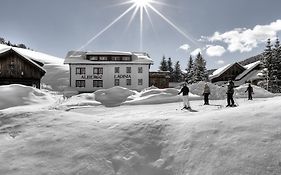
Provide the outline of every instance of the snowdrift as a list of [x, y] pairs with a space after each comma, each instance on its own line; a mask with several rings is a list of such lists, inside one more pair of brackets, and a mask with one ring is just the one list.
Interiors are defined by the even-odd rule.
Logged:
[[[272, 97], [276, 96], [276, 95], [268, 91], [263, 88], [253, 85], [250, 85], [254, 88], [253, 89], [254, 94], [252, 94], [253, 98], [265, 98]], [[248, 86], [248, 84], [245, 84], [240, 86], [235, 89], [236, 95], [236, 97], [240, 98], [245, 97], [243, 98], [247, 98], [247, 96], [248, 92], [245, 92]]]
[[[208, 87], [209, 86], [211, 94], [210, 93], [209, 99], [214, 100], [225, 99], [226, 97], [226, 87], [219, 86], [211, 83], [207, 82]], [[204, 88], [206, 82], [201, 81], [201, 82], [196, 83], [189, 85], [190, 92], [197, 95], [202, 97], [203, 92]]]
[[[66, 107], [77, 106], [94, 106], [103, 105], [107, 107], [114, 107], [122, 105], [136, 105], [157, 104], [161, 104], [165, 103], [178, 102], [182, 100], [180, 95], [178, 95], [179, 90], [174, 88], [160, 89], [153, 87], [148, 88], [140, 92], [139, 92], [122, 87], [117, 86], [112, 88], [99, 90], [93, 93], [85, 93], [77, 95], [74, 95], [68, 99], [64, 101], [61, 105]], [[190, 93], [190, 100], [197, 100], [202, 98], [200, 96], [194, 95]]]
[[46, 92], [44, 92], [36, 88], [31, 87], [22, 85], [12, 84], [14, 85], [10, 85], [0, 86], [0, 110], [7, 108], [18, 106], [29, 105], [35, 105], [33, 104], [40, 105], [45, 105], [50, 104], [55, 102], [55, 100], [50, 93]]
[[[211, 100], [215, 100], [226, 99], [226, 95], [227, 87], [220, 86], [207, 82], [209, 83], [207, 83], [210, 88], [211, 93], [209, 97]], [[266, 98], [273, 97], [276, 96], [272, 93], [260, 87], [253, 85], [252, 85], [254, 93], [253, 96], [253, 98]], [[189, 86], [191, 92], [199, 96], [202, 96], [203, 90], [206, 82], [200, 81], [202, 82], [195, 83]], [[234, 97], [239, 98], [247, 98], [247, 93], [245, 93], [246, 90], [248, 86], [248, 84], [244, 84], [236, 88], [235, 89]]]

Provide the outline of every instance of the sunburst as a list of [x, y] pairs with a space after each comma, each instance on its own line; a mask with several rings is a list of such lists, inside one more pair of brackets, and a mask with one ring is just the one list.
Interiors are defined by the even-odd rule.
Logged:
[[128, 0], [118, 4], [119, 5], [130, 4], [130, 7], [108, 25], [104, 28], [98, 33], [90, 39], [87, 43], [80, 47], [79, 51], [80, 50], [84, 49], [86, 47], [96, 39], [109, 29], [126, 15], [133, 10], [133, 14], [132, 14], [129, 22], [128, 27], [134, 19], [137, 14], [138, 13], [139, 13], [140, 27], [140, 51], [144, 50], [143, 49], [143, 27], [144, 13], [147, 16], [153, 28], [153, 23], [149, 13], [149, 9], [150, 10], [155, 13], [171, 26], [178, 32], [187, 39], [193, 43], [193, 44], [198, 46], [198, 43], [189, 35], [181, 29], [153, 6], [156, 4], [159, 5], [168, 5], [165, 3], [161, 2], [161, 0]]

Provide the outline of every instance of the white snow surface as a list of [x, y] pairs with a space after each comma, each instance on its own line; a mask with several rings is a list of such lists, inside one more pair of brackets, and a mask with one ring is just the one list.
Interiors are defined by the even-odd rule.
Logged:
[[49, 93], [32, 87], [22, 85], [14, 84], [12, 85], [8, 85], [0, 86], [0, 110], [2, 109], [19, 106], [28, 105], [35, 105], [46, 106], [51, 105], [55, 102], [55, 98]]
[[[151, 88], [139, 93], [119, 87], [86, 94], [80, 94], [64, 100], [60, 95], [19, 85], [12, 85], [8, 87], [0, 87], [0, 98], [7, 100], [8, 108], [0, 110], [0, 174], [6, 175], [39, 174], [55, 174], [128, 175], [195, 175], [210, 174], [221, 175], [244, 174], [260, 174], [265, 175], [281, 173], [281, 149], [280, 144], [281, 137], [280, 96], [268, 98], [254, 98], [253, 102], [243, 98], [237, 99], [239, 106], [235, 108], [220, 108], [227, 102], [223, 100], [211, 100], [209, 106], [202, 105], [203, 100], [193, 100], [199, 97], [191, 95], [191, 106], [196, 112], [180, 111], [182, 105], [177, 95], [178, 89], [159, 89]], [[237, 91], [242, 93], [245, 87], [241, 87]], [[178, 98], [175, 102], [167, 103], [172, 99]], [[263, 97], [270, 97], [267, 93]], [[116, 107], [104, 107], [110, 105]], [[16, 105], [26, 105], [14, 107]]]
[[31, 59], [44, 63], [43, 67], [46, 71], [46, 73], [43, 77], [41, 81], [43, 87], [49, 89], [49, 90], [62, 91], [69, 85], [69, 66], [63, 64], [64, 59], [39, 52], [33, 51], [31, 50], [14, 47], [8, 46], [1, 44], [0, 45], [0, 53], [2, 49], [3, 50], [6, 50], [12, 48], [20, 54]]

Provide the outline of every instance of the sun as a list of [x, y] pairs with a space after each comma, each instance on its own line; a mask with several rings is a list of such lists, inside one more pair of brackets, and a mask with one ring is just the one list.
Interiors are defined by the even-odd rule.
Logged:
[[136, 5], [136, 6], [140, 8], [144, 8], [149, 5], [152, 1], [153, 0], [132, 0], [132, 3]]
[[112, 22], [105, 27], [98, 33], [95, 35], [83, 45], [78, 49], [79, 51], [85, 48], [86, 47], [95, 40], [108, 30], [115, 24], [119, 21], [126, 15], [133, 11], [133, 12], [130, 19], [128, 23], [128, 27], [129, 26], [139, 12], [139, 18], [140, 26], [139, 24], [140, 30], [139, 28], [140, 33], [139, 38], [140, 49], [138, 50], [142, 51], [143, 49], [143, 41], [144, 21], [144, 16], [146, 15], [153, 28], [153, 22], [150, 15], [150, 12], [153, 12], [159, 16], [162, 20], [166, 22], [171, 26], [178, 32], [183, 36], [190, 41], [195, 45], [198, 47], [200, 47], [197, 42], [196, 40], [195, 40], [190, 36], [186, 34], [186, 33], [170, 20], [156, 8], [157, 5], [164, 6], [170, 6], [164, 2], [160, 2], [163, 0], [120, 0], [118, 1], [123, 1], [122, 3], [118, 3], [117, 6], [130, 4], [128, 5], [130, 5], [128, 9], [126, 10], [112, 21]]

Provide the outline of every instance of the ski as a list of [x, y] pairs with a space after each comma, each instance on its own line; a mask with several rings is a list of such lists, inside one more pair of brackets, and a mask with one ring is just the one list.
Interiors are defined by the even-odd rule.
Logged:
[[186, 109], [188, 108], [183, 108], [180, 110], [185, 111], [194, 112], [198, 112], [198, 111], [190, 108]]

